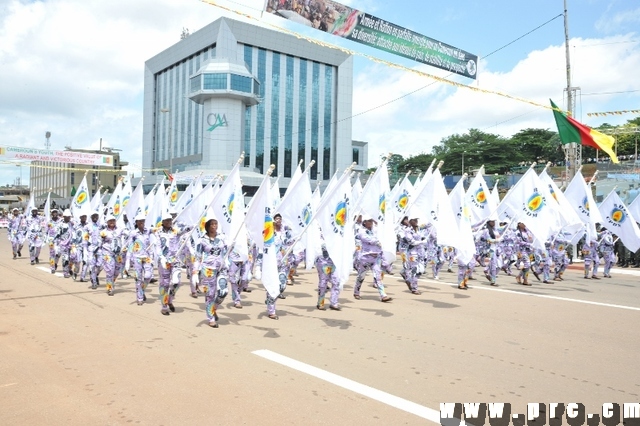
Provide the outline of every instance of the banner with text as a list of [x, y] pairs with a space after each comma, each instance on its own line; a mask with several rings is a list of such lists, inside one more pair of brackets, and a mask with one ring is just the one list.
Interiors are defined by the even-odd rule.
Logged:
[[113, 156], [109, 155], [96, 154], [83, 152], [69, 151], [59, 151], [7, 146], [0, 146], [0, 158], [16, 160], [35, 161], [45, 161], [96, 166], [113, 167]]
[[445, 70], [474, 79], [477, 72], [477, 56], [386, 21], [363, 12], [330, 0], [265, 0], [265, 11], [282, 17], [320, 30], [338, 36]]

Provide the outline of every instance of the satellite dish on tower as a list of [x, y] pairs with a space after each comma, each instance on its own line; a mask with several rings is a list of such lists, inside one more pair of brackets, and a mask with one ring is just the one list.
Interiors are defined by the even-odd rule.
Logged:
[[46, 142], [45, 146], [48, 151], [50, 148], [50, 142], [49, 140], [51, 136], [51, 132], [49, 131], [45, 132]]

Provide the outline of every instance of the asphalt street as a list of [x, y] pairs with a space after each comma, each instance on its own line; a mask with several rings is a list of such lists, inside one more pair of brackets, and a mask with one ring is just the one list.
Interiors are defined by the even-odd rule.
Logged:
[[243, 294], [243, 309], [234, 309], [229, 296], [220, 310], [220, 329], [208, 328], [204, 312], [204, 298], [191, 299], [187, 285], [178, 291], [175, 314], [161, 316], [157, 285], [147, 288], [148, 304], [137, 306], [133, 278], [116, 282], [115, 296], [108, 297], [103, 285], [97, 291], [48, 271], [48, 253], [43, 251], [41, 265], [30, 266], [24, 248], [23, 257], [13, 261], [5, 230], [0, 232], [0, 409], [3, 425], [61, 424], [70, 425], [108, 424], [176, 425], [214, 423], [225, 425], [326, 424], [398, 425], [433, 424], [441, 402], [509, 402], [514, 412], [525, 412], [527, 402], [581, 402], [589, 412], [598, 412], [604, 402], [640, 402], [640, 382], [638, 372], [640, 300], [639, 269], [613, 270], [613, 279], [584, 280], [580, 269], [567, 270], [565, 281], [528, 287], [516, 284], [514, 279], [500, 274], [497, 288], [489, 286], [479, 268], [469, 290], [457, 290], [453, 273], [443, 272], [438, 281], [427, 278], [420, 280], [421, 295], [412, 295], [397, 275], [384, 277], [392, 303], [380, 302], [368, 276], [359, 301], [352, 297], [354, 275], [341, 294], [342, 311], [317, 311], [316, 272], [302, 270], [277, 307], [280, 320], [266, 318], [264, 289], [254, 280], [250, 285], [254, 292]]

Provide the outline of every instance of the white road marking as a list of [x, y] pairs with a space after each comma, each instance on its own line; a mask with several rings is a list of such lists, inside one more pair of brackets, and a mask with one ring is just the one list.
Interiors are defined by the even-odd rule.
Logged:
[[[49, 267], [41, 266], [36, 266], [36, 268], [50, 274], [51, 271]], [[56, 272], [54, 275], [60, 278], [62, 278], [64, 277], [62, 273]]]
[[440, 424], [440, 413], [437, 411], [368, 386], [304, 363], [268, 350], [257, 350], [252, 352], [254, 354], [269, 360], [328, 382], [343, 388], [412, 414], [435, 423]]
[[7, 383], [9, 384], [0, 385], [0, 388], [8, 387], [10, 386], [17, 385], [17, 383]]
[[[640, 311], [640, 307], [635, 307], [623, 305], [604, 303], [578, 299], [568, 298], [556, 296], [527, 293], [515, 290], [503, 289], [486, 286], [479, 286], [468, 286], [472, 289], [486, 290], [491, 291], [535, 297], [556, 300], [593, 305], [598, 306], [615, 308], [636, 311]], [[451, 283], [444, 281], [420, 278], [419, 281], [448, 286], [457, 287], [457, 284]]]

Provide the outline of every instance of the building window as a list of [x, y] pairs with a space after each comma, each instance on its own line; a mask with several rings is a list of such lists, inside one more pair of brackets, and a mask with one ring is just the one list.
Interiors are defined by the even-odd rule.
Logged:
[[203, 90], [227, 90], [227, 78], [228, 74], [204, 74], [204, 81]]
[[70, 175], [70, 184], [73, 185], [75, 184], [75, 172], [71, 172]]
[[333, 105], [332, 101], [333, 93], [333, 67], [325, 65], [325, 83], [324, 110], [324, 116], [323, 129], [324, 133], [323, 156], [323, 179], [326, 180], [330, 179], [331, 162], [332, 118]]
[[97, 184], [97, 177], [95, 173], [92, 173], [92, 186], [96, 186]]
[[252, 92], [251, 87], [252, 78], [233, 74], [231, 74], [231, 90], [243, 92], [250, 93]]
[[285, 119], [285, 126], [284, 135], [285, 139], [284, 162], [284, 177], [292, 177], [292, 168], [295, 167], [292, 156], [293, 140], [293, 107], [294, 101], [293, 97], [294, 87], [294, 57], [287, 55], [286, 58], [286, 82]]
[[360, 165], [360, 152], [359, 148], [353, 148], [352, 161], [356, 163], [358, 165]]
[[190, 81], [190, 91], [193, 92], [200, 90], [201, 90], [201, 87], [202, 75], [198, 75], [196, 76], [191, 78]]
[[269, 148], [270, 150], [270, 162], [277, 167], [273, 171], [274, 176], [278, 174], [278, 156], [279, 146], [278, 142], [279, 138], [280, 86], [280, 65], [281, 57], [279, 53], [274, 52], [272, 56], [272, 88], [271, 111], [271, 131]]
[[298, 138], [298, 162], [301, 160], [305, 161], [306, 147], [306, 133], [307, 89], [307, 61], [300, 58], [299, 94], [299, 103], [298, 126], [298, 130], [297, 134]]
[[[257, 106], [256, 142], [256, 167], [262, 175], [264, 171], [264, 154], [265, 132], [264, 119], [265, 121], [265, 104], [260, 102]], [[259, 82], [266, 82], [266, 49], [258, 49], [258, 69], [257, 71]], [[260, 91], [259, 96], [263, 99], [265, 94], [264, 83], [259, 86]]]

